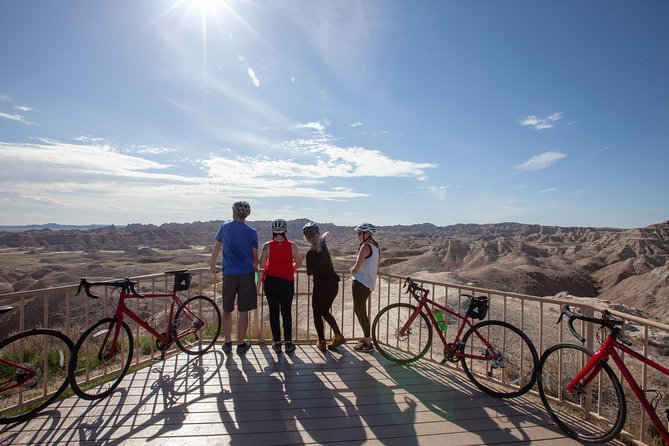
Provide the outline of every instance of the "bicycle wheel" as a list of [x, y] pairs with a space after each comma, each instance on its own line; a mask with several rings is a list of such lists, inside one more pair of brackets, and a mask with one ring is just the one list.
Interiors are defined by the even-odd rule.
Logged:
[[375, 347], [385, 358], [400, 364], [405, 364], [413, 362], [424, 356], [432, 344], [433, 328], [427, 316], [421, 312], [414, 320], [410, 327], [402, 335], [401, 330], [403, 325], [408, 321], [413, 313], [418, 310], [416, 306], [405, 303], [396, 303], [383, 308], [376, 316], [372, 325], [372, 336]]
[[208, 351], [215, 343], [220, 332], [221, 324], [221, 316], [219, 308], [213, 300], [204, 296], [195, 296], [185, 301], [176, 311], [173, 323], [173, 330], [172, 337], [179, 348], [186, 353], [196, 355], [201, 355]]
[[601, 370], [587, 386], [580, 386], [575, 394], [568, 392], [565, 386], [584, 368], [593, 353], [582, 346], [569, 344], [558, 344], [547, 349], [542, 356], [539, 364], [538, 387], [541, 399], [548, 413], [558, 426], [568, 435], [585, 443], [605, 443], [615, 438], [623, 428], [626, 417], [626, 403], [621, 384], [611, 367], [605, 362], [600, 362]]
[[480, 356], [481, 359], [463, 357], [461, 361], [464, 372], [468, 377], [479, 389], [492, 396], [502, 398], [517, 397], [527, 392], [536, 382], [538, 355], [533, 344], [525, 334], [513, 325], [502, 321], [483, 321], [475, 325], [466, 332], [462, 339], [464, 354]]
[[74, 392], [83, 399], [92, 400], [104, 398], [113, 392], [125, 375], [130, 365], [133, 354], [134, 343], [131, 331], [128, 325], [124, 321], [121, 325], [117, 340], [113, 337], [118, 326], [118, 320], [113, 317], [101, 319], [83, 333], [75, 345], [70, 363], [69, 375], [71, 386]]
[[67, 370], [74, 343], [63, 333], [50, 329], [34, 329], [11, 336], [0, 343], [0, 424], [5, 424], [24, 421], [34, 416], [57, 398], [68, 386], [68, 375]]

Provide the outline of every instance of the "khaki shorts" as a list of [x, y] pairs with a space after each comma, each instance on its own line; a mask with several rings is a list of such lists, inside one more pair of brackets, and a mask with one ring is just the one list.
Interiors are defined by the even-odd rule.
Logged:
[[222, 297], [223, 308], [225, 312], [233, 312], [235, 308], [235, 300], [238, 299], [238, 310], [243, 312], [257, 308], [257, 291], [255, 279], [255, 273], [247, 274], [223, 274]]

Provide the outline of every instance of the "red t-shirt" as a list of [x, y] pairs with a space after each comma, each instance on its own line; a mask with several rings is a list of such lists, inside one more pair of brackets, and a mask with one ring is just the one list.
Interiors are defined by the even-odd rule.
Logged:
[[268, 259], [265, 268], [267, 275], [293, 281], [294, 279], [293, 257], [292, 250], [292, 243], [289, 241], [284, 241], [280, 242], [275, 240], [270, 240], [268, 248]]

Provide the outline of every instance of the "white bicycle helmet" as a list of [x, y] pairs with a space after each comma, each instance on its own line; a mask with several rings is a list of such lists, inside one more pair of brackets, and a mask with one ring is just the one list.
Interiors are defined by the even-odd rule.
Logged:
[[277, 219], [272, 222], [272, 232], [275, 233], [285, 233], [287, 230], [287, 226], [288, 228], [287, 222], [283, 219]]
[[320, 228], [318, 224], [315, 222], [309, 222], [303, 226], [303, 234], [308, 237], [310, 237], [314, 236], [318, 233], [320, 232]]
[[377, 229], [376, 226], [370, 223], [362, 223], [354, 228], [354, 231], [359, 232], [367, 232], [374, 235]]
[[245, 218], [246, 217], [251, 214], [251, 208], [248, 202], [244, 201], [239, 201], [237, 202], [236, 202], [232, 205], [233, 215], [241, 216]]

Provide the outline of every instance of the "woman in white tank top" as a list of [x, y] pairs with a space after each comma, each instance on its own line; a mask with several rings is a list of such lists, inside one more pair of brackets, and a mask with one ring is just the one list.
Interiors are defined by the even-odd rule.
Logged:
[[380, 249], [378, 244], [373, 237], [376, 231], [376, 227], [369, 223], [364, 223], [353, 229], [357, 232], [360, 243], [358, 252], [356, 262], [350, 270], [353, 279], [352, 288], [352, 292], [354, 303], [354, 311], [363, 331], [364, 338], [359, 340], [354, 349], [360, 351], [369, 351], [373, 350], [373, 345], [371, 336], [370, 319], [367, 313], [367, 302], [375, 286], [380, 258]]

